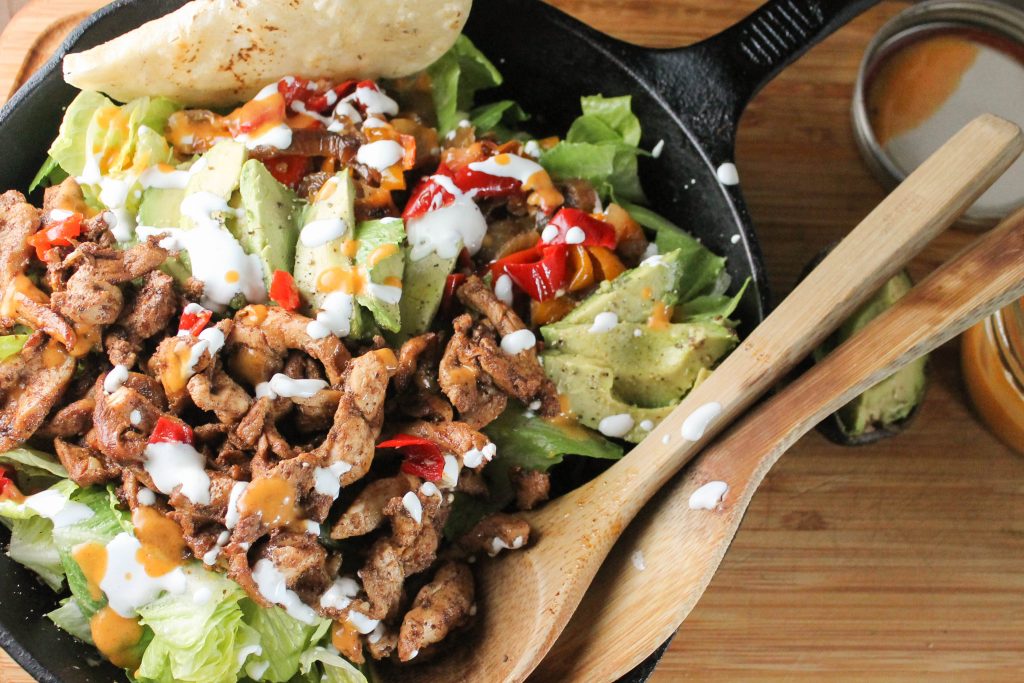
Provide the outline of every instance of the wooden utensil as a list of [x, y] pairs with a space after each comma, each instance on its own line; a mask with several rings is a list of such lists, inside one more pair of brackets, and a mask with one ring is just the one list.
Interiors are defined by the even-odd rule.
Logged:
[[481, 565], [478, 584], [483, 615], [476, 631], [465, 638], [462, 646], [435, 662], [403, 672], [404, 680], [521, 681], [538, 665], [568, 621], [586, 589], [621, 532], [651, 496], [712, 437], [782, 377], [873, 292], [974, 201], [1020, 155], [1024, 142], [1018, 127], [993, 116], [983, 116], [970, 123], [920, 167], [852, 232], [699, 388], [693, 391], [641, 445], [601, 476], [528, 517], [540, 541], [530, 549]]
[[[1020, 211], [933, 273], [883, 315], [706, 449], [681, 478], [663, 491], [658, 513], [674, 518], [668, 533], [640, 534], [644, 539], [644, 571], [618, 572], [599, 599], [586, 602], [573, 618], [589, 627], [575, 631], [572, 639], [562, 639], [531, 681], [613, 681], [648, 656], [678, 628], [708, 586], [738, 528], [746, 508], [766, 474], [788, 448], [825, 417], [914, 358], [927, 353], [991, 313], [1024, 295], [1024, 212]], [[689, 501], [694, 492], [709, 482], [724, 482], [730, 488], [714, 511], [690, 509]]]

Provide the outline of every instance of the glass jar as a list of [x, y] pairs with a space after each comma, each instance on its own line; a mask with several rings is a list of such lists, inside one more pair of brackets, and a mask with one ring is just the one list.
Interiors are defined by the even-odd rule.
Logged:
[[962, 339], [962, 367], [969, 396], [978, 414], [989, 429], [1001, 440], [1019, 453], [1024, 454], [1024, 299], [998, 312], [966, 332]]

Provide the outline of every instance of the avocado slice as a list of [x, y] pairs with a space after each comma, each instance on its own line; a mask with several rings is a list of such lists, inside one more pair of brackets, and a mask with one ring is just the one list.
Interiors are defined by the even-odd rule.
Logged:
[[371, 312], [376, 323], [381, 327], [391, 332], [398, 332], [401, 328], [401, 311], [402, 283], [405, 264], [405, 255], [402, 246], [406, 235], [403, 220], [396, 218], [387, 218], [379, 220], [362, 222], [357, 225], [355, 235], [358, 245], [355, 262], [366, 269], [371, 284], [357, 298], [358, 303]]
[[258, 256], [263, 267], [265, 284], [269, 289], [273, 272], [278, 269], [291, 273], [294, 266], [296, 245], [298, 238], [298, 199], [295, 193], [277, 181], [262, 162], [252, 159], [243, 164], [239, 180], [240, 195], [244, 216], [235, 222], [233, 233], [247, 253]]
[[[202, 164], [199, 170], [192, 174], [184, 192], [184, 198], [200, 192], [210, 193], [222, 198], [230, 204], [235, 192], [238, 188], [242, 169], [248, 157], [247, 150], [243, 144], [232, 141], [222, 141], [209, 150], [197, 163]], [[192, 219], [182, 214], [179, 226], [186, 230], [194, 227]], [[226, 222], [230, 230], [235, 221], [235, 216], [228, 216]]]
[[[832, 440], [845, 445], [856, 445], [870, 443], [898, 433], [904, 428], [923, 400], [927, 383], [927, 355], [914, 361], [848, 403], [822, 423], [821, 431]], [[842, 325], [813, 355], [814, 362], [820, 362], [833, 350], [857, 333], [898, 301], [912, 289], [913, 281], [905, 270], [893, 277]]]
[[[160, 188], [152, 187], [144, 190], [140, 205], [138, 217], [140, 225], [162, 228], [178, 228], [181, 223], [181, 216], [180, 207], [185, 195], [185, 190], [176, 188]], [[179, 282], [184, 283], [192, 273], [188, 253], [183, 251], [176, 257], [168, 258], [160, 268]]]
[[655, 301], [671, 306], [679, 302], [679, 284], [684, 273], [679, 250], [648, 259], [639, 266], [624, 273], [613, 280], [604, 282], [586, 299], [563, 319], [559, 324], [577, 324], [592, 323], [599, 313], [614, 313], [620, 322], [635, 323], [645, 323], [650, 315]]
[[410, 259], [407, 248], [404, 275], [404, 286], [402, 299], [400, 303], [401, 338], [406, 338], [422, 334], [430, 328], [442, 301], [447, 278], [454, 270], [459, 257], [445, 258], [433, 252], [418, 260]]
[[544, 367], [547, 374], [555, 383], [560, 394], [568, 398], [570, 410], [583, 425], [599, 431], [602, 418], [616, 415], [629, 414], [633, 421], [633, 426], [622, 438], [628, 442], [639, 443], [650, 433], [641, 426], [646, 420], [655, 426], [671, 413], [677, 403], [658, 407], [640, 407], [622, 399], [615, 391], [615, 373], [612, 368], [589, 359], [565, 353], [549, 352], [543, 355]]
[[315, 317], [327, 295], [317, 289], [317, 281], [321, 273], [331, 268], [352, 268], [354, 254], [348, 251], [350, 242], [354, 239], [355, 221], [354, 199], [355, 187], [351, 177], [350, 170], [346, 168], [331, 178], [310, 202], [302, 222], [302, 229], [322, 221], [340, 221], [343, 225], [341, 235], [322, 244], [307, 247], [301, 240], [302, 230], [295, 252], [294, 277], [299, 290], [309, 307], [307, 312]]
[[614, 373], [613, 388], [616, 396], [635, 406], [652, 408], [673, 404], [693, 388], [701, 370], [711, 367], [738, 344], [737, 334], [732, 329], [714, 322], [704, 321], [693, 323], [675, 323], [655, 330], [645, 324], [620, 323], [606, 332], [594, 333], [587, 324], [577, 325], [556, 324], [541, 329], [548, 350], [584, 358], [612, 369]]

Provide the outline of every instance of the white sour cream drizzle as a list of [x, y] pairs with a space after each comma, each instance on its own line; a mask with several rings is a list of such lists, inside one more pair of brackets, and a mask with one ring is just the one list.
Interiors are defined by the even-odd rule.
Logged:
[[621, 438], [627, 435], [634, 427], [634, 420], [632, 416], [626, 413], [616, 415], [608, 416], [600, 421], [598, 429], [603, 435], [616, 438]]
[[353, 610], [348, 613], [347, 620], [361, 634], [365, 635], [371, 633], [376, 629], [380, 622], [379, 620], [373, 619], [359, 612]]
[[454, 455], [448, 454], [444, 454], [444, 465], [442, 477], [439, 483], [444, 488], [452, 488], [456, 487], [459, 479], [460, 471], [460, 465], [458, 460]]
[[509, 153], [505, 153], [480, 161], [469, 164], [470, 170], [486, 173], [493, 176], [513, 178], [525, 185], [534, 174], [545, 172], [542, 166], [533, 160]]
[[437, 486], [433, 483], [428, 481], [423, 483], [419, 489], [420, 493], [426, 496], [435, 496], [442, 497], [441, 493]]
[[410, 259], [419, 261], [433, 252], [444, 259], [455, 258], [464, 246], [474, 256], [479, 250], [487, 230], [486, 220], [472, 198], [474, 191], [463, 193], [448, 176], [434, 175], [429, 179], [454, 198], [453, 203], [432, 210], [420, 217], [408, 220], [406, 226], [410, 246]]
[[375, 88], [363, 86], [357, 88], [355, 92], [345, 98], [342, 102], [347, 103], [356, 102], [362, 106], [368, 115], [377, 114], [385, 114], [389, 116], [395, 116], [399, 110], [398, 104], [392, 99]]
[[352, 466], [348, 463], [344, 462], [337, 462], [327, 467], [317, 467], [314, 473], [314, 490], [321, 495], [329, 496], [332, 500], [336, 500], [340, 494], [340, 477], [351, 470]]
[[55, 529], [61, 528], [73, 525], [91, 518], [95, 513], [86, 505], [71, 501], [63, 494], [55, 490], [45, 490], [39, 493], [27, 497], [22, 504], [26, 508], [33, 511], [41, 517], [51, 520]]
[[277, 149], [286, 149], [291, 146], [293, 139], [293, 132], [291, 128], [285, 124], [281, 123], [254, 137], [248, 134], [240, 134], [235, 138], [238, 142], [242, 142], [250, 151], [260, 147], [269, 147]]
[[151, 506], [155, 504], [156, 500], [155, 494], [151, 489], [143, 487], [138, 490], [137, 497], [138, 503], [145, 506]]
[[686, 440], [695, 442], [701, 439], [712, 422], [720, 416], [722, 412], [722, 407], [720, 403], [715, 402], [711, 402], [701, 406], [695, 410], [687, 417], [682, 426], [681, 430], [681, 434]]
[[223, 347], [226, 341], [223, 332], [216, 327], [203, 330], [198, 336], [198, 341], [192, 345], [188, 362], [183, 369], [184, 373], [184, 379], [190, 379], [195, 373], [195, 367], [201, 358], [204, 352], [208, 352], [211, 358], [217, 354]]
[[317, 379], [294, 379], [282, 373], [276, 373], [269, 382], [269, 388], [276, 396], [288, 398], [311, 398], [321, 391], [329, 386], [326, 381]]
[[108, 598], [109, 606], [122, 617], [129, 618], [134, 617], [138, 609], [153, 601], [164, 591], [177, 594], [185, 591], [187, 583], [186, 577], [181, 567], [176, 567], [167, 573], [157, 577], [150, 576], [145, 567], [138, 561], [137, 557], [141, 544], [135, 537], [123, 531], [107, 544], [107, 563], [106, 570], [99, 586]]
[[240, 519], [240, 512], [238, 508], [238, 504], [248, 487], [248, 482], [237, 481], [233, 484], [229, 495], [229, 499], [225, 519], [225, 525], [227, 529], [234, 529], [237, 525]]
[[315, 623], [317, 619], [315, 611], [304, 603], [295, 592], [287, 588], [285, 577], [283, 573], [279, 571], [272, 561], [264, 558], [257, 561], [252, 576], [261, 595], [270, 602], [281, 606], [291, 616], [301, 622], [311, 625]]
[[360, 590], [360, 586], [358, 582], [351, 578], [347, 577], [338, 577], [332, 584], [321, 596], [319, 602], [322, 607], [330, 609], [343, 610], [351, 604], [353, 598], [357, 596]]
[[144, 453], [144, 469], [150, 474], [157, 489], [165, 495], [169, 495], [180, 485], [182, 495], [195, 504], [206, 505], [210, 504], [210, 479], [205, 470], [205, 457], [187, 443], [165, 442], [148, 444]]
[[501, 538], [497, 537], [493, 538], [488, 549], [488, 554], [490, 557], [494, 557], [503, 550], [520, 549], [524, 544], [524, 540], [521, 536], [517, 536], [513, 541], [511, 545], [506, 544]]
[[530, 349], [536, 347], [536, 338], [532, 331], [526, 329], [516, 331], [504, 336], [501, 341], [500, 346], [505, 353], [513, 356]]
[[354, 310], [354, 296], [341, 291], [330, 292], [322, 304], [322, 309], [317, 315], [316, 319], [307, 324], [306, 331], [309, 336], [314, 339], [321, 339], [333, 334], [339, 337], [347, 337], [351, 329], [351, 323]]
[[472, 449], [466, 452], [463, 456], [463, 465], [469, 468], [475, 469], [485, 462], [490, 462], [496, 456], [496, 444], [488, 442], [482, 449]]
[[593, 323], [588, 331], [592, 333], [602, 334], [610, 331], [615, 328], [619, 321], [617, 314], [613, 312], [601, 312], [596, 315]]
[[143, 189], [155, 188], [160, 189], [175, 189], [184, 190], [192, 176], [191, 171], [177, 170], [165, 171], [158, 166], [154, 166], [145, 170], [139, 177], [139, 181]]
[[229, 206], [223, 198], [208, 192], [197, 192], [186, 197], [181, 204], [181, 213], [192, 220], [195, 226], [191, 229], [162, 228], [139, 226], [137, 232], [141, 238], [165, 233], [171, 237], [161, 241], [161, 247], [188, 251], [193, 276], [204, 283], [203, 304], [210, 308], [221, 311], [240, 293], [251, 303], [260, 303], [266, 299], [266, 294], [261, 263], [257, 256], [246, 254], [240, 243], [225, 227], [226, 215], [237, 215], [237, 211]]
[[631, 562], [635, 568], [639, 571], [644, 571], [646, 568], [646, 564], [644, 556], [642, 550], [635, 550], [631, 555]]
[[719, 182], [724, 185], [731, 186], [737, 185], [739, 182], [738, 171], [735, 165], [727, 162], [722, 164], [717, 168], [716, 172]]
[[348, 229], [347, 223], [338, 217], [313, 221], [303, 227], [300, 234], [300, 241], [306, 248], [316, 248], [340, 238], [345, 235]]
[[63, 209], [54, 209], [48, 212], [48, 222], [62, 222], [74, 215], [73, 212]]
[[113, 367], [111, 371], [107, 373], [103, 383], [103, 389], [106, 394], [112, 394], [120, 388], [129, 377], [129, 372], [127, 367], [119, 364]]
[[384, 171], [401, 161], [405, 153], [404, 148], [398, 143], [392, 140], [379, 140], [361, 146], [356, 155], [356, 162], [379, 171]]
[[502, 302], [509, 306], [513, 306], [513, 283], [510, 277], [506, 274], [501, 274], [496, 280], [494, 286], [495, 295]]
[[364, 286], [364, 291], [371, 296], [387, 304], [398, 304], [401, 300], [403, 291], [401, 287], [380, 284], [371, 282], [367, 282]]
[[690, 510], [713, 510], [720, 504], [729, 490], [729, 486], [725, 482], [719, 481], [712, 481], [702, 486], [695, 491], [689, 499], [688, 503]]
[[422, 505], [416, 493], [411, 491], [405, 494], [402, 499], [402, 504], [405, 509], [413, 520], [418, 524], [422, 524], [422, 518], [423, 510]]

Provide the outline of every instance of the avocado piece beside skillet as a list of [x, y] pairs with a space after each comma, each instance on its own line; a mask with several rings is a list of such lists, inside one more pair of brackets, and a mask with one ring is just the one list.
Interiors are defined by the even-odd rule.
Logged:
[[[818, 430], [835, 443], [852, 446], [868, 444], [897, 434], [904, 430], [916, 414], [924, 398], [927, 386], [928, 357], [924, 356], [912, 362], [893, 375], [862, 393], [820, 423]], [[832, 334], [812, 355], [812, 363], [821, 362], [829, 353], [864, 328], [873, 320], [891, 307], [912, 289], [914, 283], [907, 271], [902, 271], [888, 281]], [[804, 277], [831, 251], [827, 249], [805, 268]]]

